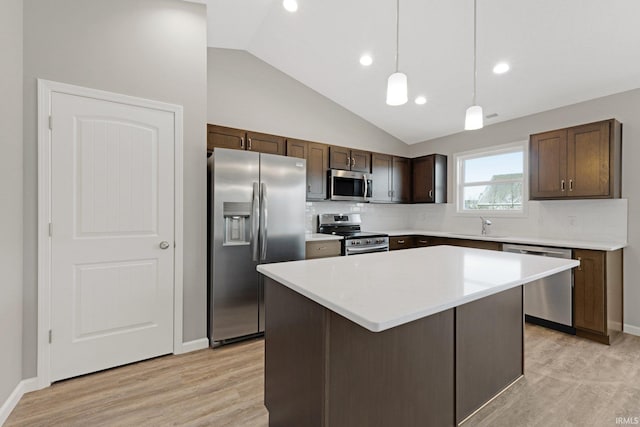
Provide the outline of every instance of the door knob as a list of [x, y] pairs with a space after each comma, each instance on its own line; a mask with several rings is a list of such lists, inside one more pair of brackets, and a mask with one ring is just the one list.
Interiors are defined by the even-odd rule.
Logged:
[[165, 241], [161, 241], [159, 245], [160, 249], [167, 250], [170, 246], [169, 242]]

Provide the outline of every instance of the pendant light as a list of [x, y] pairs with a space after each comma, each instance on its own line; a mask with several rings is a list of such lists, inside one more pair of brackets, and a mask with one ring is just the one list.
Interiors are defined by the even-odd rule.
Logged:
[[475, 130], [483, 127], [483, 111], [481, 106], [477, 105], [476, 99], [477, 63], [477, 0], [474, 0], [474, 77], [473, 100], [473, 105], [466, 110], [465, 125], [465, 130]]
[[407, 75], [398, 71], [399, 55], [399, 0], [396, 0], [396, 41], [395, 72], [389, 76], [388, 81], [386, 102], [388, 105], [395, 106], [402, 105], [406, 103], [408, 99], [407, 90]]

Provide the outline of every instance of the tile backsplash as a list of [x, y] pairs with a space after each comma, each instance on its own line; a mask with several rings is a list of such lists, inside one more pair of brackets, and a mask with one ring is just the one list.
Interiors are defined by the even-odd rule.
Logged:
[[[510, 217], [492, 216], [490, 212], [483, 213], [483, 216], [491, 220], [490, 233], [495, 235], [567, 239], [572, 240], [618, 242], [627, 240], [627, 219], [628, 203], [627, 199], [602, 199], [600, 200], [582, 200], [532, 201], [528, 203], [527, 214], [522, 217]], [[479, 216], [457, 215], [455, 203], [441, 205], [410, 205], [411, 213], [407, 224], [407, 228], [440, 231], [448, 231], [477, 234], [481, 232], [481, 224]]]
[[[533, 237], [594, 241], [618, 242], [627, 240], [627, 219], [628, 203], [627, 199], [603, 199], [595, 200], [529, 201], [526, 217], [510, 217], [492, 216], [489, 211], [484, 215], [491, 220], [490, 235]], [[479, 234], [481, 226], [479, 216], [457, 215], [455, 204], [421, 204], [411, 205], [338, 202], [324, 201], [322, 202], [307, 202], [305, 227], [308, 234], [317, 232], [318, 215], [325, 213], [361, 213], [364, 231], [398, 230], [409, 229]]]

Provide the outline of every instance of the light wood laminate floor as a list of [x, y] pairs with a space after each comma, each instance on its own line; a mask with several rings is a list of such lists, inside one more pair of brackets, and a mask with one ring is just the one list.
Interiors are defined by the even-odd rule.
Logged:
[[[209, 426], [267, 426], [268, 414], [263, 405], [263, 340], [255, 340], [212, 350], [204, 350], [184, 355], [163, 357], [57, 383], [46, 389], [30, 393], [24, 396], [7, 421], [6, 426], [160, 426], [168, 425]], [[616, 417], [640, 417], [640, 337], [625, 335], [610, 347], [532, 325], [526, 325], [525, 377], [467, 421], [463, 426], [616, 426]]]

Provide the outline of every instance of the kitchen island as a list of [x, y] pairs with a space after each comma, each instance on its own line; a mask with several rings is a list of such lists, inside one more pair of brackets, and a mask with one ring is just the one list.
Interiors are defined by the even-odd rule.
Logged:
[[403, 251], [307, 261], [260, 265], [257, 270], [265, 276], [265, 400], [271, 426], [414, 426], [459, 424], [524, 374], [522, 284], [577, 266], [577, 261], [446, 246], [436, 246]]

